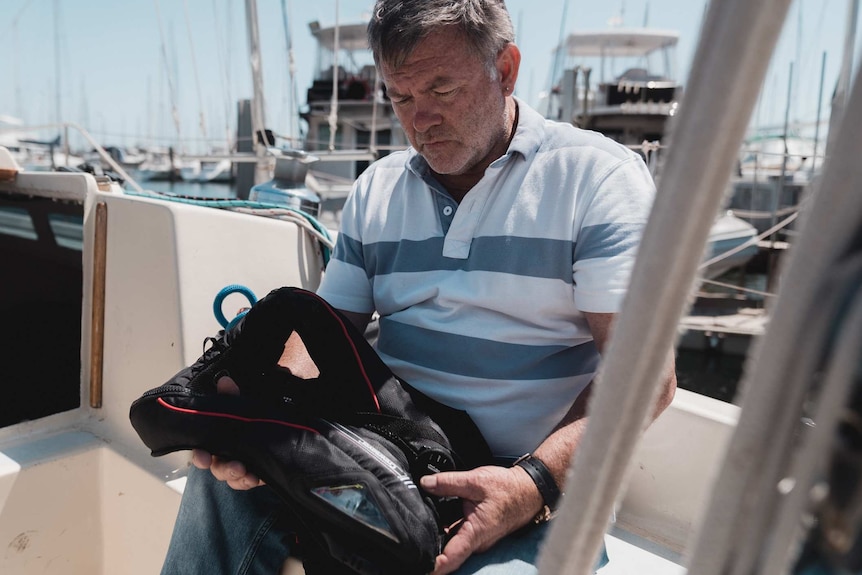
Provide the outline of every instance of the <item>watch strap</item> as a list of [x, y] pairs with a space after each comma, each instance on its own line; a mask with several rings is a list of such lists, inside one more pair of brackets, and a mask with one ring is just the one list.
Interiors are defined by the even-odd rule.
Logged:
[[544, 463], [539, 459], [530, 454], [526, 454], [518, 459], [514, 464], [525, 470], [536, 485], [543, 500], [544, 506], [543, 510], [535, 517], [534, 522], [539, 523], [549, 520], [551, 515], [557, 508], [561, 493], [552, 475]]

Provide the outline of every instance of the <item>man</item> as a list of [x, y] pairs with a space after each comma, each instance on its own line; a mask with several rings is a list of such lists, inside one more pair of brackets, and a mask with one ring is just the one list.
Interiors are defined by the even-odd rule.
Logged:
[[[381, 315], [377, 351], [397, 375], [437, 400], [470, 413], [497, 457], [510, 461], [530, 453], [522, 462], [423, 477], [421, 487], [436, 495], [461, 497], [466, 519], [437, 559], [435, 573], [534, 573], [539, 545], [548, 525], [546, 519], [586, 425], [585, 408], [590, 385], [626, 289], [638, 241], [655, 192], [643, 162], [636, 154], [600, 135], [546, 120], [513, 95], [521, 57], [503, 0], [378, 0], [369, 27], [369, 40], [381, 78], [412, 148], [377, 161], [359, 178], [344, 209], [338, 244], [318, 293], [364, 330], [373, 312]], [[251, 574], [259, 563], [271, 572], [290, 551], [277, 529], [280, 519], [262, 499], [273, 496], [265, 489], [243, 490], [261, 483], [238, 462], [222, 461], [197, 451], [193, 462], [213, 475], [192, 470], [164, 573], [205, 572], [178, 555], [192, 542], [216, 555], [207, 572], [223, 572], [225, 563]], [[284, 361], [298, 375], [314, 375], [296, 346], [288, 341]], [[670, 403], [676, 384], [671, 360], [655, 412], [656, 416]], [[211, 533], [229, 524], [231, 542]], [[191, 524], [210, 526], [190, 536]], [[208, 507], [190, 503], [208, 497]]]

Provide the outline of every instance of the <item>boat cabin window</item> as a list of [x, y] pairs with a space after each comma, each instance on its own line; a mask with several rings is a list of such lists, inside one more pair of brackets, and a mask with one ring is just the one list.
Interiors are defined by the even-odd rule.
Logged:
[[20, 238], [27, 240], [36, 240], [38, 237], [32, 220], [28, 211], [22, 208], [4, 207], [0, 207], [0, 234], [3, 234]]
[[48, 220], [57, 245], [64, 248], [75, 250], [81, 253], [83, 246], [83, 225], [82, 216], [58, 213], [53, 213], [48, 215]]
[[4, 399], [0, 408], [0, 427], [73, 409], [80, 405], [80, 354], [81, 334], [83, 206], [76, 203], [67, 203], [45, 198], [24, 198], [0, 193], [0, 251], [3, 263], [3, 280], [0, 284], [0, 316], [5, 321], [0, 333], [0, 353], [4, 366], [3, 387]]

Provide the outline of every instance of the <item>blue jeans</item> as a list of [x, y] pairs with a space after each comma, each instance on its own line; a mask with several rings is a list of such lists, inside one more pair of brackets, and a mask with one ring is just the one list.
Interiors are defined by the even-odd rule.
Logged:
[[[293, 538], [281, 504], [274, 492], [265, 486], [247, 491], [236, 491], [213, 477], [210, 472], [191, 467], [169, 547], [161, 575], [277, 575], [283, 563], [290, 555]], [[457, 571], [457, 575], [535, 575], [540, 544], [549, 525], [548, 523], [523, 529], [508, 536], [486, 552], [474, 555]], [[596, 569], [609, 562], [603, 548]]]

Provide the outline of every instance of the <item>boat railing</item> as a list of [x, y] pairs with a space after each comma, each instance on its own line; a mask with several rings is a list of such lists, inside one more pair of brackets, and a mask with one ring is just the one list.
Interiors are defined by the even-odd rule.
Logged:
[[[85, 128], [75, 123], [62, 123], [24, 127], [16, 126], [15, 132], [37, 132], [49, 130], [64, 130], [63, 142], [69, 142], [69, 130], [79, 133], [96, 152], [102, 160], [136, 192], [143, 195], [152, 195], [152, 193], [144, 189]], [[193, 161], [229, 161], [233, 163], [263, 163], [266, 169], [271, 170], [275, 164], [276, 157], [282, 152], [277, 148], [267, 148], [264, 157], [252, 152], [241, 152], [206, 154], [175, 154], [176, 162]], [[326, 149], [313, 151], [314, 156], [321, 162], [372, 161], [377, 160], [380, 151], [392, 151], [404, 149], [404, 145], [375, 145], [374, 148], [356, 149]], [[67, 147], [65, 151], [67, 157], [71, 154]]]
[[140, 193], [146, 193], [134, 179], [123, 168], [90, 134], [86, 129], [76, 123], [66, 122], [68, 123], [49, 124], [26, 127], [16, 127], [16, 132], [35, 132], [61, 129], [64, 133], [63, 141], [64, 145], [64, 152], [68, 162], [70, 151], [68, 146], [69, 140], [69, 129], [73, 130], [80, 134], [97, 152], [101, 160], [107, 164], [134, 189]]

